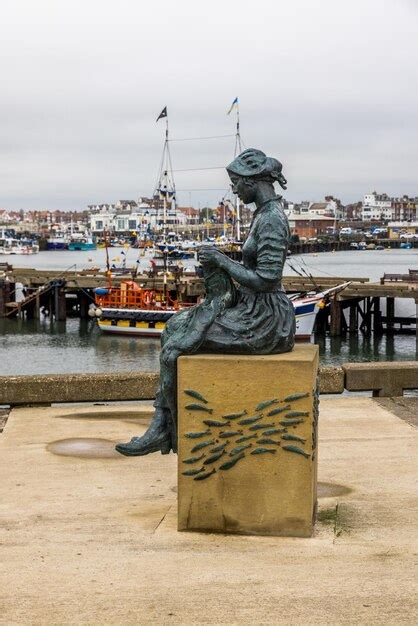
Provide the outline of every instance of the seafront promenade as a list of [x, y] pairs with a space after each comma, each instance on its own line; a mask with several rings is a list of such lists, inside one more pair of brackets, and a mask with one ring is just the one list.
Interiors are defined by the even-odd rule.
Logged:
[[264, 624], [413, 624], [416, 593], [414, 567], [417, 524], [416, 498], [418, 398], [338, 397], [322, 397], [319, 425], [319, 513], [314, 538], [304, 539], [178, 533], [176, 529], [176, 457], [153, 454], [143, 459], [122, 457], [113, 451], [113, 443], [141, 433], [147, 425], [152, 408], [143, 404], [127, 405], [28, 407], [12, 409], [0, 438], [1, 501], [3, 506], [1, 530], [1, 624], [234, 624], [241, 623]]

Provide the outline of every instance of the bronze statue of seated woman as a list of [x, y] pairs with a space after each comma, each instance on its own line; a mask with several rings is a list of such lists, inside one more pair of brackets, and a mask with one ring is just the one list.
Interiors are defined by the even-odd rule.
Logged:
[[116, 450], [127, 456], [139, 456], [158, 451], [164, 454], [177, 450], [177, 358], [183, 354], [192, 354], [197, 352], [235, 354], [273, 354], [291, 351], [294, 345], [295, 329], [295, 316], [293, 306], [282, 289], [282, 277], [290, 236], [289, 225], [283, 210], [280, 196], [275, 195], [274, 182], [286, 190], [286, 180], [282, 174], [282, 164], [257, 149], [247, 149], [226, 167], [234, 191], [244, 203], [256, 205], [249, 233], [242, 250], [242, 264], [232, 260], [221, 252], [213, 248], [202, 249], [199, 254], [205, 280], [206, 296], [201, 304], [181, 311], [170, 319], [162, 335], [160, 363], [160, 384], [154, 405], [156, 414], [144, 436], [132, 438], [130, 442], [116, 445]]

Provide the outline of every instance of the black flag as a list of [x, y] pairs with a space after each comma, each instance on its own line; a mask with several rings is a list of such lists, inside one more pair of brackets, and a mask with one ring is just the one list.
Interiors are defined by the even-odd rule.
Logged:
[[157, 122], [162, 118], [168, 117], [167, 116], [167, 106], [165, 106], [158, 117], [157, 118], [156, 122]]

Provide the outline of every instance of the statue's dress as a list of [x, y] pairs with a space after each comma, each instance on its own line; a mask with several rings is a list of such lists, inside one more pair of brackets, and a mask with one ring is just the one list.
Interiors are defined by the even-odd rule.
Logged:
[[177, 418], [176, 395], [176, 362], [179, 355], [200, 352], [247, 354], [271, 354], [291, 351], [294, 345], [295, 327], [294, 307], [283, 291], [281, 282], [290, 236], [289, 226], [279, 199], [272, 199], [255, 211], [248, 237], [243, 247], [243, 266], [255, 272], [263, 281], [263, 289], [256, 291], [239, 285], [234, 295], [235, 303], [231, 306], [231, 298], [222, 301], [222, 294], [206, 298], [202, 304], [182, 311], [171, 318], [163, 334], [160, 364], [160, 385], [154, 405], [166, 411], [174, 443]]

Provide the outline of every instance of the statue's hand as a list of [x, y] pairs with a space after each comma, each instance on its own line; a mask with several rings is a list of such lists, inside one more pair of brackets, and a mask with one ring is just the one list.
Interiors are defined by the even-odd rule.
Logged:
[[204, 248], [199, 251], [198, 257], [200, 262], [205, 265], [209, 265], [213, 267], [223, 267], [223, 261], [225, 257], [220, 251], [214, 248], [208, 248], [206, 249]]

